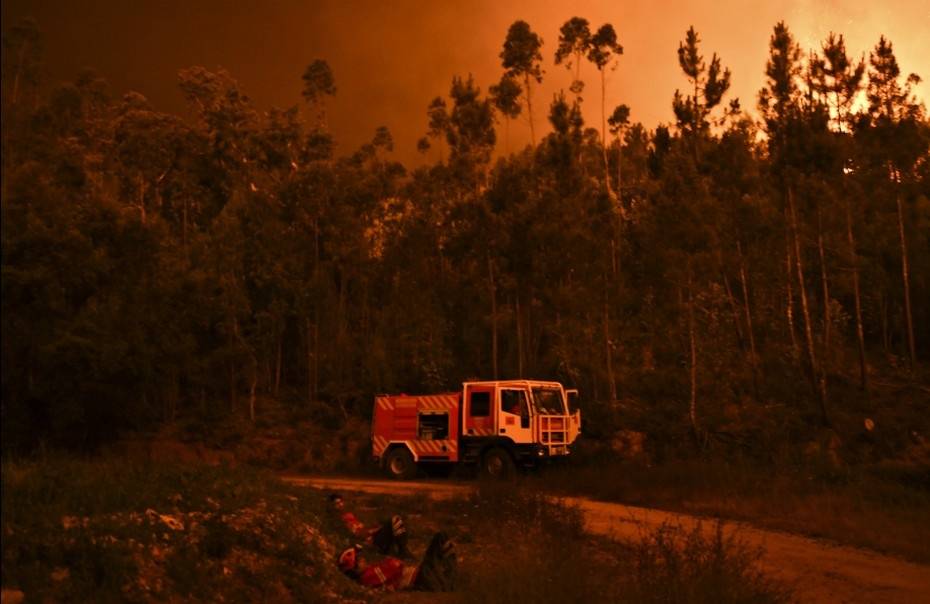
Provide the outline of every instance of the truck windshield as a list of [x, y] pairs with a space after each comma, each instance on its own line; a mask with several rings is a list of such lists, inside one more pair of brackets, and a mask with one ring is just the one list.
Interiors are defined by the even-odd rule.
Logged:
[[565, 414], [564, 405], [560, 389], [556, 388], [549, 388], [540, 387], [532, 389], [535, 409], [538, 414], [547, 415], [561, 415]]

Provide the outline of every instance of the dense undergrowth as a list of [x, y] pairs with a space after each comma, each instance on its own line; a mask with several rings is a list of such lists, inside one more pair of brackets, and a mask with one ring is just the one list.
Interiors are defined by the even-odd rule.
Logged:
[[509, 604], [519, 600], [541, 603], [589, 602], [636, 603], [687, 603], [790, 602], [791, 591], [760, 573], [755, 565], [760, 552], [724, 535], [722, 531], [685, 530], [675, 526], [665, 526], [643, 535], [637, 543], [620, 543], [585, 533], [580, 510], [555, 502], [520, 480], [515, 484], [482, 484], [468, 499], [438, 502], [423, 499], [352, 495], [361, 507], [372, 511], [388, 509], [406, 515], [415, 541], [425, 542], [432, 530], [445, 530], [458, 542], [461, 574], [458, 593], [460, 601], [468, 603]]
[[78, 602], [251, 601], [305, 602], [338, 600], [355, 588], [340, 577], [332, 564], [335, 546], [320, 522], [321, 502], [265, 473], [243, 467], [234, 470], [194, 465], [54, 460], [25, 463], [4, 462], [2, 471], [3, 589], [23, 591], [28, 601]]
[[748, 521], [756, 525], [825, 538], [841, 543], [865, 547], [926, 563], [930, 561], [925, 538], [925, 527], [930, 525], [930, 467], [918, 464], [890, 463], [840, 468], [814, 463], [780, 468], [737, 459], [681, 459], [654, 465], [588, 460], [536, 474], [533, 478], [549, 489], [610, 501], [682, 511], [694, 514]]
[[[3, 589], [24, 594], [27, 601], [122, 602], [250, 602], [254, 601], [299, 602], [362, 600], [380, 597], [374, 592], [365, 592], [337, 572], [333, 563], [335, 551], [349, 539], [324, 511], [325, 493], [286, 486], [270, 474], [243, 468], [52, 460], [39, 463], [3, 463]], [[533, 489], [518, 485], [483, 485], [468, 499], [440, 502], [420, 498], [350, 495], [350, 504], [367, 523], [390, 511], [407, 516], [414, 553], [421, 555], [433, 530], [447, 530], [458, 544], [460, 570], [456, 592], [443, 601], [497, 603], [529, 598], [536, 602], [784, 602], [791, 594], [759, 573], [753, 563], [759, 554], [718, 533], [689, 532], [666, 526], [633, 544], [619, 544], [584, 533], [579, 510], [553, 503]], [[429, 602], [434, 594], [407, 594], [397, 601]]]

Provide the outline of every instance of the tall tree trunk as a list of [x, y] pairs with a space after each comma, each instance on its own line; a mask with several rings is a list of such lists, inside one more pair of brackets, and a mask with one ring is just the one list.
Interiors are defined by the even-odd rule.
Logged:
[[141, 171], [137, 174], [138, 189], [139, 193], [138, 194], [139, 199], [138, 201], [138, 205], [140, 212], [141, 221], [142, 225], [146, 225], [147, 219], [145, 203], [145, 189], [146, 191], [145, 182]]
[[530, 77], [529, 73], [525, 73], [525, 94], [531, 138], [531, 144], [535, 149], [535, 134], [532, 110]]
[[274, 395], [276, 399], [279, 395], [282, 372], [284, 330], [280, 328], [277, 335], [276, 348], [276, 353], [274, 375]]
[[831, 330], [832, 324], [830, 308], [830, 299], [824, 248], [822, 218], [822, 210], [818, 203], [817, 212], [817, 239], [823, 300], [823, 319], [824, 323], [823, 338], [823, 357], [822, 362], [825, 367], [831, 357]]
[[902, 263], [902, 275], [904, 287], [905, 316], [906, 320], [907, 337], [909, 356], [909, 364], [911, 368], [916, 364], [916, 349], [912, 316], [909, 276], [909, 270], [906, 239], [904, 227], [903, 206], [900, 193], [900, 179], [895, 171], [895, 194], [897, 210], [898, 228], [900, 242]]
[[693, 281], [691, 265], [689, 259], [688, 268], [688, 304], [687, 308], [688, 316], [688, 329], [690, 356], [689, 366], [690, 388], [689, 416], [692, 434], [699, 445], [701, 441], [701, 438], [697, 415], [697, 372], [696, 365], [697, 361], [693, 289]]
[[851, 203], [847, 196], [845, 207], [847, 239], [853, 276], [854, 301], [858, 350], [860, 370], [860, 388], [864, 391], [868, 389], [868, 373], [865, 352], [863, 323], [862, 318], [858, 257], [852, 225]]
[[499, 376], [498, 359], [498, 317], [496, 295], [496, 287], [494, 273], [493, 262], [488, 253], [487, 259], [491, 308], [492, 343], [492, 355], [492, 374], [494, 379], [497, 380]]
[[787, 193], [789, 210], [794, 246], [794, 257], [797, 274], [799, 294], [801, 301], [802, 314], [804, 321], [804, 327], [809, 374], [812, 386], [818, 399], [822, 422], [826, 425], [830, 425], [827, 410], [826, 383], [824, 375], [818, 371], [808, 302], [804, 277], [803, 263], [801, 253], [800, 240], [793, 194], [790, 186]]
[[[305, 317], [307, 376], [307, 395], [308, 403], [312, 403], [317, 400], [318, 348], [318, 331], [316, 323], [310, 316]], [[316, 314], [315, 308], [313, 313]]]
[[880, 301], [882, 324], [882, 337], [883, 351], [886, 355], [889, 354], [891, 347], [889, 323], [889, 313], [887, 296], [880, 294]]
[[618, 130], [617, 140], [618, 146], [617, 186], [617, 191], [618, 205], [619, 203], [621, 213], [623, 212], [622, 193], [622, 150], [623, 146], [622, 131], [622, 125]]
[[188, 200], [185, 196], [182, 206], [182, 248], [186, 251], [187, 247], [188, 233]]
[[612, 358], [612, 349], [610, 336], [609, 319], [609, 297], [606, 277], [604, 281], [605, 285], [604, 297], [603, 318], [604, 339], [605, 355], [606, 375], [608, 382], [608, 390], [611, 402], [617, 401], [617, 392], [616, 383], [614, 378]]
[[250, 384], [249, 407], [249, 415], [250, 421], [254, 423], [256, 416], [256, 391], [258, 379], [258, 362], [253, 352], [250, 355]]
[[19, 52], [16, 66], [12, 94], [11, 105], [13, 106], [17, 105], [20, 83], [20, 78], [25, 60], [25, 56], [27, 48], [27, 43], [23, 42], [19, 50]]
[[522, 321], [520, 300], [519, 285], [515, 300], [515, 316], [517, 344], [518, 378], [524, 378], [524, 350], [525, 344], [524, 339], [524, 335], [522, 327]]
[[743, 305], [750, 350], [749, 349], [755, 399], [759, 399], [759, 386], [758, 381], [759, 375], [758, 358], [754, 336], [754, 332], [753, 325], [744, 257], [740, 240], [737, 238], [737, 245], [739, 272], [743, 301]]
[[600, 71], [602, 88], [601, 103], [601, 110], [602, 132], [601, 141], [604, 169], [604, 176], [605, 186], [608, 193], [612, 193], [612, 189], [609, 176], [609, 166], [607, 149], [606, 126], [606, 87], [605, 72], [603, 68]]
[[747, 345], [743, 334], [741, 313], [737, 306], [729, 281], [725, 268], [721, 260], [720, 268], [728, 303], [733, 318], [733, 322], [736, 334], [737, 343], [741, 352], [747, 353]]
[[794, 305], [793, 286], [794, 276], [792, 244], [792, 223], [789, 211], [786, 204], [785, 218], [786, 220], [786, 231], [785, 235], [786, 247], [786, 315], [792, 350], [795, 360], [800, 359], [800, 348], [797, 340], [794, 321]]
[[[237, 405], [237, 376], [235, 363], [233, 359], [229, 360], [229, 391], [230, 413], [235, 412]], [[228, 339], [228, 345], [231, 353], [234, 349], [234, 344], [237, 340], [238, 324], [234, 318], [230, 331]]]

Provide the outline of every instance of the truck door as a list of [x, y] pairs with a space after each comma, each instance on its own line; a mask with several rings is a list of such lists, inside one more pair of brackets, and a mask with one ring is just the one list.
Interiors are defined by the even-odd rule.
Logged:
[[495, 432], [495, 419], [496, 413], [494, 413], [495, 391], [494, 386], [476, 385], [465, 385], [465, 404], [463, 422], [463, 436], [492, 436]]
[[517, 444], [532, 443], [533, 439], [527, 392], [523, 389], [515, 388], [501, 388], [499, 392], [498, 419], [498, 435], [509, 437]]

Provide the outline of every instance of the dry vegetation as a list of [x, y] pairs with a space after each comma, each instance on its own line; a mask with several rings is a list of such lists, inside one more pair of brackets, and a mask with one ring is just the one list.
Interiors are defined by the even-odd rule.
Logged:
[[[334, 553], [349, 540], [323, 511], [324, 494], [285, 486], [272, 475], [242, 468], [154, 465], [107, 462], [50, 461], [3, 464], [3, 588], [10, 594], [20, 591], [31, 601], [195, 601], [268, 601], [289, 602], [365, 600], [382, 596], [364, 592], [337, 572], [333, 564]], [[416, 498], [353, 495], [348, 498], [361, 517], [372, 522], [389, 510], [407, 515], [414, 552], [421, 554], [432, 531], [442, 528], [457, 541], [461, 567], [457, 592], [445, 598], [457, 602], [508, 602], [529, 597], [538, 602], [780, 602], [789, 600], [789, 593], [754, 570], [755, 552], [721, 536], [707, 538], [666, 526], [633, 545], [617, 544], [585, 534], [578, 511], [553, 504], [532, 490], [518, 485], [485, 485], [467, 501], [437, 502]], [[395, 594], [388, 599], [395, 602], [433, 601], [428, 594]]]

